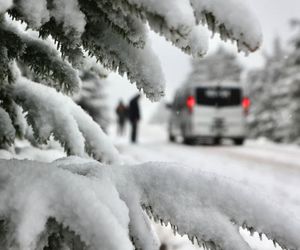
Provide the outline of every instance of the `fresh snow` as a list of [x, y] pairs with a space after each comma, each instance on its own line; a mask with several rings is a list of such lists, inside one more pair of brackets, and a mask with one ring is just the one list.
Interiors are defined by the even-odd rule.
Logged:
[[47, 8], [47, 1], [45, 0], [21, 0], [19, 4], [20, 4], [20, 8], [24, 15], [28, 17], [27, 20], [32, 26], [33, 27], [38, 28], [45, 23], [49, 21], [50, 17], [50, 14]]
[[[300, 165], [297, 158], [300, 154], [300, 150], [297, 146], [283, 145], [277, 145], [263, 140], [257, 141], [247, 141], [246, 145], [242, 147], [233, 146], [228, 142], [223, 146], [219, 147], [205, 146], [187, 146], [177, 143], [167, 143], [167, 129], [157, 126], [151, 126], [143, 124], [141, 132], [141, 141], [139, 145], [128, 145], [127, 138], [116, 138], [115, 140], [121, 153], [125, 155], [128, 162], [135, 163], [149, 161], [156, 161], [184, 163], [187, 167], [193, 171], [203, 171], [204, 174], [208, 174], [217, 175], [216, 179], [223, 178], [242, 184], [256, 190], [257, 195], [263, 197], [264, 202], [270, 202], [281, 211], [287, 211], [294, 216], [293, 218], [297, 220], [297, 211], [299, 211], [299, 202], [300, 189], [298, 184], [300, 176]], [[241, 230], [241, 234], [254, 249], [264, 250], [275, 249], [272, 241], [268, 241], [264, 236], [262, 243], [256, 233], [252, 238], [247, 231]], [[191, 247], [185, 238], [174, 238], [169, 235], [168, 231], [163, 230], [163, 233], [159, 235], [169, 244], [182, 245], [179, 249], [184, 249]], [[291, 227], [290, 222], [284, 221], [281, 229], [288, 231]], [[269, 215], [261, 210], [262, 217], [268, 218]], [[264, 219], [265, 218], [261, 218], [261, 223]]]
[[[258, 180], [252, 182], [251, 175], [244, 181], [242, 173], [229, 175], [231, 170], [226, 170], [227, 174], [205, 170], [194, 157], [193, 162], [178, 159], [175, 152], [165, 156], [163, 147], [158, 155], [152, 152], [154, 162], [144, 162], [148, 154], [142, 151], [139, 156], [142, 164], [136, 159], [121, 155], [101, 129], [87, 114], [68, 97], [55, 91], [70, 92], [80, 84], [76, 71], [62, 59], [78, 64], [83, 50], [100, 61], [107, 67], [127, 76], [150, 99], [155, 101], [164, 96], [165, 83], [158, 59], [147, 40], [147, 25], [188, 54], [201, 57], [208, 51], [207, 29], [220, 34], [221, 39], [237, 42], [238, 49], [247, 53], [257, 50], [261, 43], [261, 31], [256, 19], [241, 0], [230, 0], [225, 3], [220, 0], [129, 0], [101, 1], [53, 0], [51, 5], [42, 0], [35, 1], [15, 0], [11, 13], [14, 18], [13, 23], [19, 19], [35, 30], [45, 24], [41, 31], [41, 38], [32, 39], [31, 31], [18, 32], [3, 19], [1, 26], [4, 35], [3, 62], [12, 64], [1, 73], [14, 83], [9, 86], [9, 100], [21, 107], [38, 143], [46, 143], [53, 138], [60, 142], [67, 154], [75, 156], [47, 162], [37, 161], [38, 150], [31, 155], [26, 149], [10, 148], [11, 155], [3, 153], [4, 158], [14, 158], [15, 154], [36, 160], [0, 160], [0, 206], [1, 248], [26, 250], [41, 249], [46, 245], [48, 236], [57, 231], [67, 250], [73, 243], [63, 234], [67, 232], [85, 242], [87, 249], [128, 250], [134, 249], [134, 244], [138, 249], [153, 250], [159, 246], [158, 238], [150, 223], [150, 218], [163, 224], [170, 224], [174, 232], [187, 235], [206, 248], [229, 250], [249, 250], [250, 248], [238, 231], [241, 226], [252, 232], [262, 232], [289, 249], [300, 248], [298, 233], [300, 229], [299, 220], [295, 212], [298, 208], [296, 196], [286, 202], [283, 209], [278, 206], [278, 201], [287, 197], [284, 191], [278, 194], [272, 189], [260, 189], [265, 185]], [[50, 79], [41, 79], [41, 84], [17, 75], [13, 62], [19, 59], [39, 76]], [[47, 36], [52, 36], [61, 55], [40, 41]], [[6, 121], [8, 129], [5, 134], [14, 135], [9, 117], [3, 110], [0, 116]], [[12, 5], [11, 1], [0, 1], [0, 12], [4, 13]], [[7, 40], [10, 36], [15, 37], [17, 46], [11, 46]], [[44, 161], [60, 156], [49, 150], [50, 157], [44, 157]], [[231, 165], [230, 158], [220, 163]], [[53, 86], [54, 82], [59, 82], [60, 86]], [[215, 169], [221, 161], [215, 161]], [[271, 200], [268, 195], [275, 195]], [[120, 25], [124, 20], [126, 25]], [[91, 160], [88, 155], [97, 160]], [[161, 153], [162, 159], [157, 158]]]
[[85, 16], [81, 11], [77, 0], [67, 0], [69, 1], [61, 0], [54, 0], [53, 3], [54, 8], [53, 9], [51, 14], [58, 22], [63, 24], [65, 33], [67, 34], [73, 32], [71, 31], [76, 31], [79, 38], [81, 36], [85, 29], [86, 22], [85, 17]]
[[14, 86], [13, 93], [18, 103], [27, 113], [26, 117], [28, 122], [33, 128], [34, 133], [43, 144], [48, 141], [51, 135], [63, 145], [67, 153], [85, 157], [85, 151], [94, 156], [94, 158], [106, 162], [119, 162], [119, 156], [117, 151], [107, 136], [102, 130], [82, 108], [75, 104], [71, 98], [55, 91], [54, 89], [28, 80], [26, 78], [20, 77]]
[[[260, 47], [260, 42], [262, 39], [262, 33], [260, 25], [255, 21], [256, 19], [250, 11], [245, 0], [243, 3], [238, 0], [229, 0], [225, 1], [221, 0], [190, 0], [195, 10], [196, 15], [200, 20], [204, 10], [209, 13], [213, 13], [216, 17], [218, 23], [224, 23], [228, 28], [232, 34], [233, 37], [238, 40], [238, 45], [239, 49], [246, 52], [250, 49], [250, 50], [255, 50]], [[214, 27], [211, 29], [214, 30]]]
[[[193, 249], [197, 246], [190, 243], [187, 237], [171, 236], [173, 230], [182, 234], [188, 233], [190, 237], [195, 236], [206, 241], [205, 245], [210, 246], [209, 239], [214, 239], [215, 243], [222, 245], [224, 249], [240, 249], [273, 250], [275, 245], [262, 234], [262, 242], [256, 232], [252, 238], [248, 231], [239, 227], [240, 235], [230, 221], [232, 219], [241, 226], [245, 220], [248, 228], [252, 225], [255, 230], [262, 231], [291, 249], [299, 244], [297, 235], [300, 225], [298, 216], [300, 191], [298, 184], [300, 173], [300, 166], [294, 159], [300, 149], [294, 146], [283, 146], [261, 141], [248, 141], [244, 147], [231, 146], [228, 141], [223, 147], [199, 146], [192, 147], [179, 144], [167, 143], [165, 130], [158, 126], [142, 125], [140, 145], [128, 145], [127, 138], [118, 138], [114, 139], [122, 154], [123, 165], [104, 166], [92, 160], [74, 157], [64, 158], [47, 164], [38, 161], [50, 161], [63, 156], [57, 149], [43, 150], [33, 149], [23, 142], [18, 143], [17, 156], [6, 151], [0, 152], [2, 158], [25, 158], [37, 161], [0, 161], [0, 177], [5, 178], [6, 191], [0, 194], [1, 204], [0, 213], [7, 218], [24, 218], [17, 221], [15, 240], [26, 249], [40, 243], [38, 235], [44, 230], [46, 218], [53, 217], [59, 222], [81, 236], [83, 240], [91, 246], [98, 246], [105, 235], [102, 223], [95, 223], [99, 220], [106, 224], [106, 232], [115, 234], [115, 239], [105, 242], [107, 249], [132, 249], [132, 245], [125, 236], [128, 232], [128, 222], [130, 233], [135, 241], [135, 245], [150, 250], [156, 248], [159, 243], [157, 237], [171, 249]], [[154, 220], [169, 225], [165, 227], [156, 226], [154, 230], [146, 213]], [[20, 197], [19, 189], [23, 189], [26, 199]], [[75, 198], [78, 189], [82, 195], [79, 200]], [[67, 215], [65, 211], [71, 207], [73, 212]], [[30, 219], [33, 212], [35, 220]], [[97, 231], [96, 238], [91, 236]], [[138, 164], [147, 161], [151, 163]], [[247, 246], [244, 240], [252, 247]]]

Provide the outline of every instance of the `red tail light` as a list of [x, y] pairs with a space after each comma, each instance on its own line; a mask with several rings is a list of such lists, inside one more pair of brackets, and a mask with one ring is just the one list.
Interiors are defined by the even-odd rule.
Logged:
[[194, 96], [189, 96], [186, 101], [186, 105], [189, 111], [192, 112], [194, 107], [196, 103]]
[[242, 105], [245, 113], [247, 115], [248, 114], [251, 103], [250, 99], [248, 97], [244, 97], [242, 101]]

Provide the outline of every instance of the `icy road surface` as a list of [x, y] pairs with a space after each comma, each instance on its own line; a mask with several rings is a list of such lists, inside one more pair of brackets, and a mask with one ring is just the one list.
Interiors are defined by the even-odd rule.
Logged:
[[[295, 206], [299, 207], [300, 203], [300, 150], [297, 146], [279, 145], [274, 144], [263, 141], [247, 141], [244, 146], [234, 146], [229, 144], [218, 146], [189, 146], [178, 143], [171, 143], [167, 141], [166, 129], [156, 126], [142, 125], [140, 133], [140, 142], [136, 145], [130, 145], [127, 138], [116, 138], [115, 141], [120, 151], [128, 161], [137, 162], [157, 161], [170, 162], [177, 162], [199, 170], [214, 173], [248, 185], [256, 185], [258, 192], [262, 192], [267, 198], [272, 200], [284, 209], [288, 209], [284, 203], [285, 198], [291, 200]], [[176, 237], [171, 236], [170, 232], [159, 228], [161, 240], [168, 243], [169, 250], [174, 249], [180, 250], [193, 248], [186, 238]], [[282, 249], [278, 247], [275, 248], [272, 242], [265, 239], [261, 242], [256, 234], [251, 238], [247, 232], [243, 231], [241, 232], [253, 249], [261, 250]]]

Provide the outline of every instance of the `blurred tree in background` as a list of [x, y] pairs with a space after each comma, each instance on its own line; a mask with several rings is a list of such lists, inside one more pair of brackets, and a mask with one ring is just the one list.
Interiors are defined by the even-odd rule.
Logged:
[[283, 73], [282, 64], [284, 59], [284, 55], [279, 38], [275, 38], [273, 45], [273, 51], [271, 55], [265, 54], [265, 67], [261, 69], [256, 69], [249, 72], [246, 81], [246, 89], [252, 101], [251, 107], [251, 111], [248, 118], [249, 124], [250, 136], [255, 137], [264, 136], [268, 138], [274, 138], [276, 130], [278, 126], [278, 112], [276, 111], [274, 99], [284, 92], [279, 90], [279, 80]]
[[109, 108], [107, 102], [107, 96], [105, 91], [108, 83], [106, 79], [108, 75], [108, 71], [103, 68], [95, 62], [94, 64], [86, 66], [85, 69], [80, 72], [80, 76], [82, 83], [81, 91], [76, 95], [75, 95], [74, 99], [78, 105], [80, 105], [93, 119], [93, 120], [97, 122], [106, 133], [110, 122], [110, 117]]
[[253, 70], [248, 74], [246, 82], [247, 87], [252, 104], [249, 120], [250, 136], [257, 137], [262, 136], [278, 142], [293, 142], [300, 143], [300, 128], [299, 124], [300, 118], [300, 61], [300, 22], [296, 20], [291, 20], [291, 26], [297, 31], [295, 36], [291, 39], [292, 47], [291, 51], [287, 51], [283, 50], [279, 39], [277, 37], [274, 41], [273, 51], [271, 55], [265, 54], [265, 66], [260, 69]]
[[186, 84], [204, 81], [225, 80], [229, 80], [237, 82], [240, 81], [241, 74], [242, 70], [242, 65], [238, 62], [236, 54], [230, 52], [222, 47], [219, 47], [215, 52], [208, 56], [204, 58], [192, 59], [192, 70], [184, 84]]

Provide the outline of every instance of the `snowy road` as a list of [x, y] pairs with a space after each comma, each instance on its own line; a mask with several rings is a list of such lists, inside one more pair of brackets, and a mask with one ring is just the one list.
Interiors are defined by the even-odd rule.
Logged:
[[[116, 144], [121, 152], [129, 160], [137, 162], [153, 161], [176, 162], [201, 171], [208, 172], [248, 185], [255, 186], [257, 191], [261, 193], [275, 204], [283, 209], [289, 209], [284, 202], [288, 198], [290, 207], [291, 204], [299, 211], [300, 201], [300, 149], [295, 146], [281, 146], [265, 142], [260, 142], [248, 141], [243, 147], [233, 146], [229, 144], [221, 146], [188, 146], [177, 143], [169, 143], [164, 129], [156, 126], [145, 126], [141, 132], [141, 139], [139, 145], [129, 145], [125, 139], [118, 139]], [[266, 250], [275, 249], [272, 242], [264, 240], [262, 243], [256, 238], [245, 236], [254, 249]]]
[[189, 146], [178, 143], [169, 143], [166, 139], [167, 137], [164, 129], [156, 126], [148, 126], [141, 131], [142, 136], [141, 141], [138, 145], [129, 145], [125, 139], [117, 141], [118, 148], [124, 155], [132, 157], [136, 162], [157, 161], [177, 162], [194, 168], [198, 168], [202, 171], [212, 172], [218, 174], [241, 181], [254, 181], [266, 187], [267, 181], [272, 185], [285, 186], [290, 186], [297, 187], [300, 180], [300, 149], [295, 146], [278, 145], [265, 142], [257, 142], [249, 141], [243, 146], [233, 146], [229, 144], [221, 146]]

